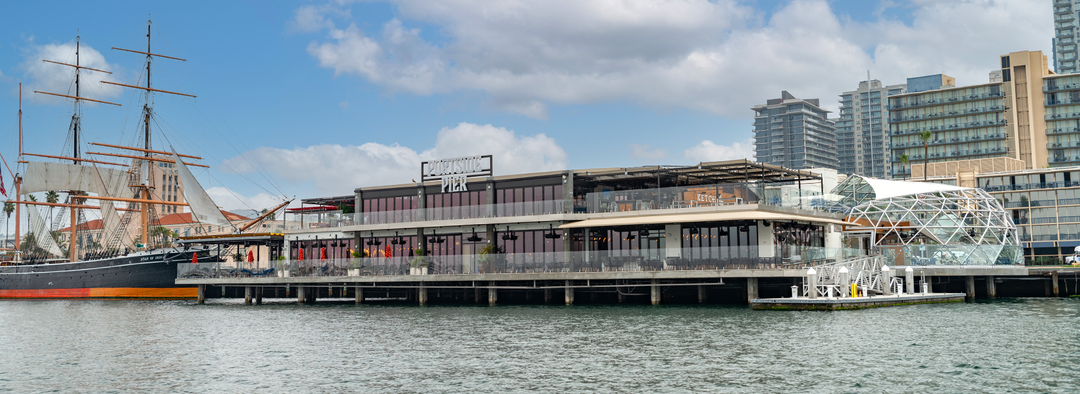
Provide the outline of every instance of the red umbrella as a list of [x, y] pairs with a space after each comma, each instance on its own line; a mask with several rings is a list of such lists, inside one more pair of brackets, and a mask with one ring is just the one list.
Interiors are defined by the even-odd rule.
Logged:
[[391, 258], [392, 257], [391, 248], [388, 244], [386, 247], [385, 255], [387, 259]]
[[198, 264], [197, 253], [192, 253], [192, 264]]
[[253, 262], [254, 260], [254, 256], [253, 251], [249, 250], [248, 256], [247, 259], [248, 262]]
[[327, 248], [323, 247], [321, 249], [321, 259], [325, 260], [327, 258], [326, 255], [326, 249]]
[[302, 261], [303, 259], [304, 261], [304, 252], [302, 248], [300, 249], [299, 250], [299, 254], [298, 259]]

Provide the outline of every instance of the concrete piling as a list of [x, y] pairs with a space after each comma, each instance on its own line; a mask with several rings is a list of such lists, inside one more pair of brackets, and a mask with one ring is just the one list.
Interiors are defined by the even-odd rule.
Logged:
[[552, 293], [553, 293], [552, 289], [544, 289], [544, 304], [550, 304], [552, 300], [553, 296]]
[[302, 304], [306, 302], [307, 298], [306, 299], [306, 294], [307, 290], [305, 286], [297, 286], [297, 302], [298, 304]]
[[883, 265], [881, 269], [883, 294], [886, 295], [892, 295], [891, 281], [892, 273], [888, 266]]
[[995, 280], [994, 276], [986, 276], [986, 285], [987, 297], [992, 299], [996, 297], [996, 287]]
[[701, 303], [705, 303], [707, 298], [706, 287], [703, 285], [699, 285], [697, 286], [698, 292], [698, 302]]
[[205, 286], [207, 285], [198, 285], [197, 296], [197, 304], [205, 304]]
[[817, 271], [812, 267], [807, 270], [807, 294], [808, 298], [812, 299], [816, 299], [818, 296], [818, 292], [816, 287], [818, 280]]
[[850, 293], [851, 291], [849, 271], [848, 271], [847, 267], [841, 267], [838, 272], [838, 281], [840, 289], [840, 297], [843, 298], [849, 297], [853, 297], [856, 295]]
[[417, 290], [417, 294], [418, 302], [420, 306], [426, 306], [428, 299], [428, 289], [425, 287], [423, 282], [421, 282]]
[[574, 294], [573, 281], [569, 280], [565, 280], [565, 305], [573, 305], [574, 301]]
[[263, 287], [259, 287], [255, 289], [256, 293], [256, 299], [255, 304], [258, 305], [262, 305], [263, 296], [263, 292], [264, 288]]
[[363, 288], [359, 286], [355, 286], [355, 304], [362, 304], [363, 302]]
[[968, 302], [974, 300], [975, 296], [975, 280], [974, 276], [965, 276], [965, 282], [966, 286], [965, 291], [966, 295], [965, 298]]
[[650, 299], [652, 305], [660, 305], [661, 301], [661, 297], [660, 286], [658, 286], [656, 281], [654, 278], [651, 282], [650, 291]]
[[494, 288], [489, 288], [488, 291], [488, 304], [493, 306], [497, 304], [498, 291]]
[[759, 298], [758, 295], [758, 278], [747, 278], [747, 303], [751, 303], [751, 300]]
[[253, 288], [250, 286], [245, 286], [244, 288], [245, 300], [245, 305], [251, 305], [253, 300], [253, 293], [252, 295]]
[[1052, 285], [1052, 293], [1053, 297], [1058, 297], [1060, 296], [1059, 287], [1059, 282], [1058, 273], [1057, 271], [1053, 271], [1051, 275]]

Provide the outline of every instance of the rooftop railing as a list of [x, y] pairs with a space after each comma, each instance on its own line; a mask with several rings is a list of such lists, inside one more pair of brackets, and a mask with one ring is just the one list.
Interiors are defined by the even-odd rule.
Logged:
[[821, 191], [817, 188], [820, 181], [808, 179], [801, 187], [797, 182], [792, 184], [736, 183], [672, 187], [662, 188], [608, 191], [588, 193], [586, 199], [589, 213], [618, 212], [688, 208], [726, 206], [754, 204], [809, 210], [827, 210], [826, 206], [821, 198]]
[[297, 260], [275, 262], [270, 268], [244, 265], [236, 266], [231, 263], [178, 264], [177, 278], [301, 277], [440, 275], [465, 275], [491, 273], [539, 273], [702, 270], [747, 269], [779, 269], [802, 268], [861, 256], [858, 249], [790, 246], [769, 248], [768, 257], [763, 256], [758, 246], [739, 247], [683, 248], [677, 257], [666, 256], [666, 249], [581, 252], [560, 252], [410, 257], [405, 256], [340, 259]]

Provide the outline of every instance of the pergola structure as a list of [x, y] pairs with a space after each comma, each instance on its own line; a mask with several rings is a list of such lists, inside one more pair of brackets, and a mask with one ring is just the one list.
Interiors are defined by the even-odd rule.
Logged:
[[1001, 204], [984, 190], [931, 183], [883, 180], [852, 175], [832, 190], [841, 208], [846, 210], [848, 221], [857, 224], [846, 226], [845, 231], [851, 233], [869, 233], [873, 246], [896, 245], [904, 246], [917, 245], [922, 252], [928, 249], [957, 251], [949, 260], [960, 260], [966, 264], [995, 264], [1004, 247], [1019, 247], [1016, 227]]

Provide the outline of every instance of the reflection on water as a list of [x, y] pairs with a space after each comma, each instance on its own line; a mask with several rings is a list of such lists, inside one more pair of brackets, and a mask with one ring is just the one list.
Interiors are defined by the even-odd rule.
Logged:
[[231, 300], [201, 306], [185, 301], [0, 301], [0, 392], [129, 390], [205, 392], [274, 391], [492, 392], [497, 391], [723, 391], [742, 392], [929, 391], [1076, 391], [1080, 386], [1080, 299], [1013, 299], [965, 304], [926, 305], [843, 312], [784, 312], [752, 311], [744, 307], [601, 306], [575, 307], [513, 306], [485, 307], [396, 307], [328, 303], [300, 306], [286, 303], [250, 306]]

